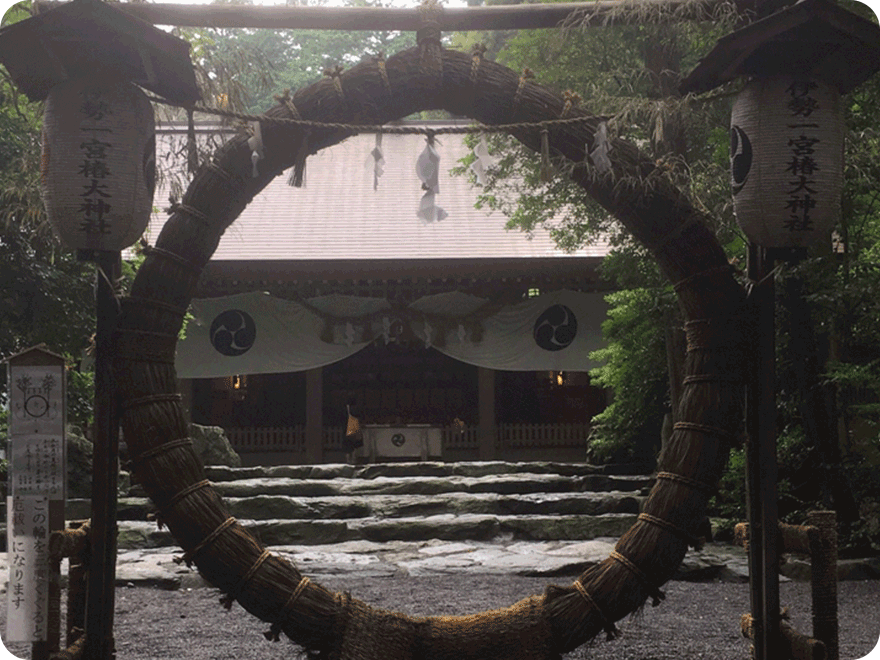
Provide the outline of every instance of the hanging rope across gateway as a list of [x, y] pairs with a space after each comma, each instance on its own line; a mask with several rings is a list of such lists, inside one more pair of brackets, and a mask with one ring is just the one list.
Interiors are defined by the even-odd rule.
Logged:
[[[205, 472], [190, 443], [178, 442], [189, 433], [173, 366], [174, 347], [160, 344], [167, 355], [141, 356], [134, 341], [120, 342], [114, 355], [114, 375], [122, 402], [122, 424], [140, 482], [159, 509], [161, 519], [202, 575], [252, 614], [271, 624], [270, 639], [284, 633], [316, 658], [346, 660], [554, 660], [604, 631], [613, 635], [614, 623], [642, 606], [674, 574], [705, 515], [708, 499], [726, 464], [731, 442], [728, 431], [742, 422], [742, 388], [737, 382], [743, 362], [745, 329], [739, 320], [746, 300], [744, 288], [735, 281], [723, 250], [686, 197], [656, 171], [654, 161], [623, 140], [611, 139], [610, 169], [598, 178], [585, 160], [601, 118], [573, 117], [559, 121], [566, 99], [495, 63], [483, 60], [478, 66], [479, 85], [473, 84], [473, 57], [442, 50], [442, 81], [421, 66], [421, 51], [415, 47], [383, 62], [388, 87], [374, 62], [366, 62], [340, 74], [343, 99], [333, 84], [320, 83], [299, 91], [289, 100], [300, 119], [331, 131], [313, 149], [327, 147], [363, 126], [378, 127], [418, 110], [443, 109], [513, 133], [529, 148], [540, 150], [540, 138], [533, 128], [545, 118], [558, 124], [548, 137], [550, 148], [574, 163], [569, 175], [620, 220], [643, 244], [660, 247], [654, 257], [675, 288], [691, 335], [685, 373], [694, 378], [682, 393], [678, 424], [660, 458], [658, 478], [636, 524], [617, 542], [613, 555], [586, 570], [570, 586], [556, 586], [504, 609], [456, 617], [412, 617], [373, 608], [345, 594], [337, 594], [305, 578], [296, 566], [267, 550], [230, 513], [215, 488], [203, 484]], [[259, 176], [254, 178], [248, 135], [236, 136], [218, 150], [211, 162], [201, 167], [137, 273], [129, 297], [121, 299], [120, 330], [176, 336], [202, 267], [207, 263], [221, 236], [248, 203], [279, 172], [291, 166], [302, 141], [279, 124], [295, 117], [289, 104], [281, 103], [260, 118], [267, 150]], [[510, 104], [519, 91], [518, 106]]]

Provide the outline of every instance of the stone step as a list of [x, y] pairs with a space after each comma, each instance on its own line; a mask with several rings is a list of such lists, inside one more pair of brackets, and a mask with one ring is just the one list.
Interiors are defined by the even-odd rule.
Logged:
[[623, 466], [609, 470], [607, 466], [595, 466], [581, 463], [480, 461], [470, 462], [454, 462], [421, 461], [417, 462], [383, 463], [363, 465], [336, 464], [263, 466], [244, 467], [210, 466], [206, 468], [207, 477], [214, 482], [280, 477], [321, 480], [344, 478], [373, 479], [379, 477], [441, 477], [458, 476], [475, 478], [509, 474], [552, 474], [569, 477], [601, 476], [619, 476], [644, 477], [643, 473], [634, 474]]
[[[225, 501], [232, 515], [240, 519], [351, 519], [373, 517], [396, 518], [448, 514], [527, 515], [598, 515], [606, 513], [638, 513], [645, 497], [629, 493], [613, 491], [600, 493], [537, 493], [513, 494], [451, 492], [432, 495], [389, 495], [385, 494], [303, 497], [280, 495], [258, 495], [250, 497], [226, 497]], [[147, 515], [156, 509], [147, 498], [127, 497], [118, 500], [118, 519], [147, 521]], [[90, 514], [90, 499], [68, 500], [66, 514], [68, 521], [88, 518]]]
[[432, 477], [401, 476], [393, 477], [316, 479], [283, 477], [244, 478], [231, 481], [214, 482], [215, 489], [224, 497], [250, 497], [260, 495], [279, 495], [304, 497], [374, 495], [382, 494], [411, 495], [434, 495], [453, 492], [515, 494], [547, 492], [596, 492], [621, 491], [646, 493], [653, 483], [652, 477], [594, 475], [570, 477], [553, 474], [518, 473], [480, 477], [454, 476]]
[[[253, 520], [241, 519], [241, 524], [252, 532], [264, 545], [307, 545], [338, 543], [357, 540], [366, 540], [375, 542], [440, 540], [457, 541], [529, 540], [533, 541], [588, 540], [603, 537], [619, 537], [636, 521], [635, 513], [607, 513], [593, 516], [567, 515], [519, 515], [447, 514], [423, 517], [343, 519], [335, 520]], [[119, 521], [119, 534], [118, 545], [120, 549], [174, 547], [176, 543], [167, 529], [160, 530], [155, 523], [138, 521]]]

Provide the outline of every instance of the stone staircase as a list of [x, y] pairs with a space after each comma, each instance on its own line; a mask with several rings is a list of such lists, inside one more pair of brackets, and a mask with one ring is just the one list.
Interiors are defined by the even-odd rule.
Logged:
[[[228, 504], [231, 514], [268, 546], [323, 545], [353, 541], [389, 542], [394, 541], [568, 541], [620, 536], [635, 520], [654, 479], [645, 475], [607, 474], [597, 467], [580, 464], [540, 462], [518, 463], [492, 462], [443, 463], [437, 461], [356, 466], [341, 464], [234, 468], [207, 467], [207, 476]], [[147, 519], [154, 507], [134, 486], [130, 496], [119, 498], [119, 550], [177, 546], [170, 534]], [[89, 517], [89, 500], [69, 500], [66, 519], [75, 520]]]

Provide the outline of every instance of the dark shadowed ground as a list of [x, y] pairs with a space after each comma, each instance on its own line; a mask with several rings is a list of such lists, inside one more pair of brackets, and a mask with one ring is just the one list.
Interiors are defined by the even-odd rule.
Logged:
[[[117, 660], [277, 660], [297, 658], [299, 649], [286, 640], [279, 643], [267, 642], [262, 634], [268, 627], [237, 606], [227, 613], [219, 603], [219, 593], [211, 589], [167, 591], [141, 587], [117, 589], [116, 620]], [[599, 641], [569, 654], [568, 659], [623, 660], [749, 660], [749, 643], [739, 635], [739, 617], [749, 609], [748, 584], [672, 582], [666, 585], [667, 600], [657, 608], [647, 607], [639, 617], [621, 622], [622, 636], [613, 642]], [[350, 591], [354, 596], [373, 605], [417, 615], [464, 614], [506, 606], [526, 596], [542, 592], [550, 579], [490, 575], [474, 576], [454, 575], [423, 577], [320, 579], [330, 589]], [[880, 581], [841, 582], [839, 593], [841, 660], [857, 660], [874, 650], [880, 636]], [[809, 584], [789, 582], [781, 585], [782, 604], [789, 607], [795, 628], [810, 632], [810, 601]], [[29, 645], [15, 645], [9, 650], [23, 658], [30, 658]], [[0, 597], [0, 620], [5, 626], [6, 596]], [[571, 578], [556, 581], [566, 585]]]

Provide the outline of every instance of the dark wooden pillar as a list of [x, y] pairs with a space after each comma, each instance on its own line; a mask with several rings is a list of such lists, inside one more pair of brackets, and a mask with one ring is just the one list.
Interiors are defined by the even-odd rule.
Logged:
[[495, 447], [497, 430], [495, 418], [495, 372], [490, 368], [478, 367], [478, 406], [479, 420], [478, 424], [479, 430], [478, 442], [479, 460], [496, 460], [496, 451]]
[[306, 371], [306, 422], [305, 426], [306, 462], [312, 464], [323, 463], [323, 368], [317, 368]]

